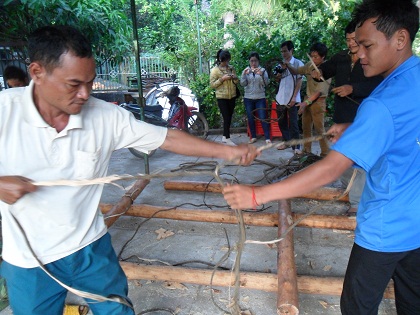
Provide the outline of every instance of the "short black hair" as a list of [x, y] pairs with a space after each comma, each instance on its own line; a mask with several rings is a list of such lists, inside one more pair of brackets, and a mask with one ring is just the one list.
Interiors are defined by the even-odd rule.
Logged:
[[413, 42], [419, 29], [419, 8], [414, 4], [412, 0], [365, 0], [356, 6], [353, 12], [353, 19], [359, 28], [367, 19], [376, 18], [375, 24], [378, 31], [382, 32], [389, 39], [398, 29], [406, 29], [409, 33], [411, 42]]
[[260, 59], [259, 54], [256, 52], [251, 52], [248, 57], [248, 61], [249, 60], [253, 57], [254, 57], [259, 61]]
[[5, 80], [6, 81], [12, 79], [16, 79], [20, 81], [24, 82], [27, 80], [27, 76], [26, 72], [22, 69], [16, 66], [10, 65], [11, 66], [7, 66], [4, 70], [3, 76]]
[[345, 35], [350, 34], [355, 32], [357, 24], [356, 23], [354, 20], [351, 20], [347, 25], [345, 29]]
[[310, 52], [316, 52], [318, 53], [320, 57], [326, 57], [328, 52], [328, 49], [326, 45], [322, 43], [318, 42], [316, 43], [314, 43], [310, 48]]
[[178, 86], [174, 86], [170, 88], [165, 92], [167, 93], [165, 93], [167, 97], [178, 97], [180, 94], [180, 90]]
[[286, 46], [289, 51], [293, 49], [294, 49], [294, 45], [292, 41], [291, 40], [285, 41], [279, 46], [282, 47]]
[[49, 71], [59, 66], [60, 66], [60, 59], [63, 54], [70, 52], [76, 56], [82, 58], [91, 58], [93, 55], [90, 41], [78, 30], [69, 26], [45, 26], [34, 31], [28, 38], [28, 45], [29, 57], [31, 62], [39, 62]]

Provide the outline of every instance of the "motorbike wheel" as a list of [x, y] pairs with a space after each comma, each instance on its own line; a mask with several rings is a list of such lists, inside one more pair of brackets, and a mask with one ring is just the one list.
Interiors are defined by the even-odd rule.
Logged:
[[[140, 151], [133, 148], [129, 148], [128, 150], [135, 156], [139, 158], [144, 158], [144, 153]], [[157, 150], [153, 150], [149, 152], [148, 156], [151, 157], [156, 151]]]
[[192, 111], [192, 116], [189, 117], [188, 122], [188, 132], [192, 135], [199, 137], [203, 139], [207, 138], [209, 130], [208, 122], [202, 113], [194, 111]]

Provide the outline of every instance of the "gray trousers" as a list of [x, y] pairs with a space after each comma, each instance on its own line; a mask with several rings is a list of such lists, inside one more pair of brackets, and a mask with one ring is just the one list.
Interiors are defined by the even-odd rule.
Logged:
[[345, 171], [342, 175], [340, 179], [341, 183], [343, 184], [344, 188], [347, 188], [353, 173], [355, 169], [357, 173], [349, 192], [349, 198], [350, 204], [352, 208], [357, 208], [363, 191], [366, 179], [366, 174], [364, 170], [357, 168], [358, 169], [351, 167]]

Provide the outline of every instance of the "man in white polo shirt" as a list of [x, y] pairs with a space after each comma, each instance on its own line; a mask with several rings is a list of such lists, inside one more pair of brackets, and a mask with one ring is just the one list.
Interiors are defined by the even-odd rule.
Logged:
[[[14, 314], [58, 314], [62, 313], [67, 290], [59, 285], [40, 268], [38, 260], [57, 278], [73, 288], [105, 296], [118, 296], [129, 305], [127, 281], [114, 253], [102, 215], [98, 208], [103, 185], [75, 187], [36, 187], [30, 182], [65, 179], [89, 179], [106, 176], [111, 153], [120, 148], [134, 147], [145, 152], [159, 148], [188, 155], [214, 157], [230, 160], [239, 157], [242, 164], [249, 164], [256, 156], [256, 147], [245, 145], [232, 147], [195, 138], [184, 132], [158, 127], [137, 121], [128, 111], [90, 96], [95, 73], [95, 63], [89, 41], [77, 29], [61, 26], [48, 26], [36, 30], [29, 39], [28, 48], [31, 62], [29, 69], [32, 80], [28, 87], [5, 90], [0, 95], [0, 205], [2, 218], [3, 254], [2, 275], [7, 282], [10, 303]], [[133, 309], [121, 303], [108, 302], [89, 304], [94, 314], [134, 314]]]

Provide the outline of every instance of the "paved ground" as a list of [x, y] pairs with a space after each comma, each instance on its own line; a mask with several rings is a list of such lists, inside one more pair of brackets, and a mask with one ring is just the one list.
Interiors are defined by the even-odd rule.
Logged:
[[[214, 264], [226, 253], [227, 243], [226, 233], [232, 245], [238, 240], [238, 226], [226, 224], [176, 221], [164, 219], [154, 219], [147, 221], [141, 218], [121, 217], [110, 229], [115, 250], [125, 259], [131, 256], [130, 261], [154, 264], [168, 263], [173, 265], [182, 262], [196, 260]], [[136, 314], [145, 314], [147, 310], [163, 308], [167, 311], [154, 311], [146, 314], [211, 315], [224, 315], [229, 299], [229, 289], [202, 285], [182, 284], [173, 284], [157, 281], [138, 280], [129, 282], [130, 297], [134, 304]], [[296, 266], [299, 275], [329, 276], [343, 276], [353, 240], [353, 233], [348, 231], [342, 232], [330, 230], [303, 228], [296, 228], [294, 232]], [[149, 204], [168, 208], [187, 203], [183, 208], [200, 209], [227, 209], [226, 204], [220, 194], [207, 193], [164, 191], [163, 182], [167, 179], [153, 179], [137, 199], [135, 203]], [[251, 271], [276, 273], [277, 263], [277, 247], [250, 244], [245, 246], [242, 258], [241, 271]], [[276, 315], [276, 293], [241, 289], [240, 294], [240, 307], [255, 315]], [[340, 314], [338, 296], [328, 296], [299, 294], [300, 314]], [[267, 183], [264, 174], [270, 166], [262, 163], [256, 163], [248, 167], [229, 166], [223, 169], [226, 182], [236, 178], [242, 183]], [[150, 169], [152, 173], [158, 170], [162, 173], [167, 173], [185, 163], [209, 161], [206, 159], [190, 158], [172, 154], [162, 150], [158, 150], [150, 159]], [[109, 174], [131, 174], [144, 173], [144, 162], [130, 154], [127, 149], [113, 153]], [[324, 214], [341, 214], [349, 207], [347, 203], [329, 203], [296, 199], [292, 203], [292, 211], [304, 213], [315, 207], [320, 207], [317, 213]], [[277, 238], [277, 228], [246, 227], [247, 239], [258, 240], [271, 240]], [[291, 150], [280, 151], [270, 149], [263, 152], [259, 160], [280, 165], [292, 156]], [[102, 203], [115, 204], [125, 192], [119, 187], [108, 185], [103, 192]], [[396, 315], [394, 300], [384, 300], [380, 309], [379, 315]], [[211, 181], [212, 177], [195, 175], [179, 178], [180, 180]], [[173, 236], [158, 240], [156, 231], [161, 228], [174, 232]], [[246, 134], [236, 134], [231, 137], [235, 143], [247, 142]], [[277, 212], [277, 203], [266, 204], [265, 212]], [[230, 269], [235, 256], [234, 252], [223, 265]], [[205, 264], [184, 264], [188, 267], [206, 268]], [[77, 297], [69, 296], [68, 301], [73, 304], [79, 301]], [[0, 315], [12, 314], [11, 309], [5, 308]], [[210, 136], [211, 140], [220, 141], [221, 136]], [[319, 147], [316, 143], [313, 149], [314, 153], [319, 153]], [[127, 187], [132, 183], [124, 182], [122, 186]], [[210, 298], [212, 289], [214, 294], [214, 301]], [[262, 145], [264, 141], [260, 140], [255, 145]]]

